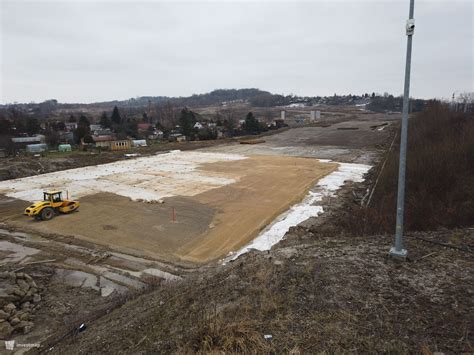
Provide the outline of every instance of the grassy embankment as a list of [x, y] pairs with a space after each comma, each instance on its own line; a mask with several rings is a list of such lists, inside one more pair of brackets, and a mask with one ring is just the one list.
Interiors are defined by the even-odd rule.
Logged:
[[[450, 111], [447, 106], [437, 102], [431, 102], [426, 110], [415, 115], [409, 122], [406, 180], [405, 231], [427, 231], [442, 228], [450, 228], [472, 226], [474, 222], [474, 119], [473, 114]], [[382, 171], [369, 207], [362, 209], [356, 207], [344, 218], [347, 230], [357, 235], [363, 234], [367, 235], [393, 233], [395, 226], [399, 153], [399, 141], [388, 154], [386, 164]], [[376, 171], [374, 179], [380, 172]]]

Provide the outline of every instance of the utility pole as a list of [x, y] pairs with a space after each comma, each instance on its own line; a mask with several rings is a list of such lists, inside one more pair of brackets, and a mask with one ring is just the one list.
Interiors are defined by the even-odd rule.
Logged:
[[414, 0], [410, 0], [409, 18], [406, 24], [407, 45], [405, 75], [403, 105], [401, 134], [400, 149], [398, 187], [397, 202], [396, 231], [395, 232], [395, 246], [390, 249], [390, 256], [398, 258], [405, 259], [407, 255], [407, 250], [403, 248], [403, 234], [405, 191], [406, 156], [407, 150], [407, 144], [408, 122], [410, 77], [411, 63], [412, 41], [415, 25], [413, 15], [414, 17]]

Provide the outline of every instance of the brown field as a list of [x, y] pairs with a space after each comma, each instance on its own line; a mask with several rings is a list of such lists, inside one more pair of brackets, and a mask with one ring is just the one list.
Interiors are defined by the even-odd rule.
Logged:
[[[244, 160], [231, 162], [203, 164], [199, 169], [217, 172], [224, 172], [239, 179], [236, 183], [210, 190], [192, 197], [174, 197], [165, 199], [163, 204], [152, 204], [131, 201], [127, 198], [108, 193], [95, 194], [82, 198], [80, 212], [59, 216], [48, 222], [38, 222], [19, 214], [17, 202], [4, 204], [9, 207], [7, 212], [3, 211], [2, 216], [8, 215], [8, 225], [24, 230], [29, 230], [43, 234], [67, 236], [84, 240], [108, 247], [110, 249], [172, 262], [193, 263], [202, 263], [220, 258], [248, 243], [268, 224], [277, 216], [293, 204], [301, 200], [311, 187], [322, 177], [337, 168], [336, 164], [321, 163], [313, 159], [278, 156], [253, 156]], [[173, 207], [176, 214], [176, 221], [172, 220]]]

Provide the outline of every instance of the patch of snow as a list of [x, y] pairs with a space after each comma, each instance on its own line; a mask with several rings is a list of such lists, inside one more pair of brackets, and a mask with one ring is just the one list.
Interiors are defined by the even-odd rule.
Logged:
[[[260, 233], [252, 242], [236, 252], [229, 255], [225, 262], [237, 259], [241, 255], [253, 249], [262, 251], [269, 250], [276, 244], [282, 240], [285, 234], [289, 231], [290, 227], [295, 226], [303, 222], [312, 217], [316, 217], [324, 212], [323, 206], [316, 204], [322, 201], [323, 197], [334, 196], [337, 190], [344, 185], [345, 181], [363, 182], [364, 176], [372, 166], [361, 164], [343, 163], [339, 163], [338, 169], [320, 180], [315, 187], [302, 202], [293, 206], [287, 211], [281, 215], [271, 224]], [[326, 160], [319, 160], [323, 162], [329, 162]]]
[[223, 173], [199, 170], [202, 164], [246, 159], [244, 155], [174, 150], [164, 154], [119, 161], [111, 163], [67, 170], [0, 182], [0, 192], [10, 197], [21, 199], [27, 201], [37, 201], [43, 197], [43, 191], [53, 189], [68, 192], [70, 198], [78, 198], [96, 193], [105, 192], [113, 193], [139, 201], [159, 201], [164, 198], [178, 195], [185, 196], [193, 196], [211, 189], [234, 183], [235, 179]]
[[303, 103], [294, 103], [290, 104], [283, 107], [294, 108], [300, 108], [305, 107], [305, 104]]

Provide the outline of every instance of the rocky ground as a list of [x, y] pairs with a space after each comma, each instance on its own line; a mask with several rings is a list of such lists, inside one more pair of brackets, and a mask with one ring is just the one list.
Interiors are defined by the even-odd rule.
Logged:
[[39, 309], [41, 300], [41, 290], [31, 276], [23, 272], [0, 272], [0, 279], [1, 288], [0, 301], [0, 339], [5, 339], [15, 333], [29, 333], [34, 324], [33, 321], [35, 311]]

